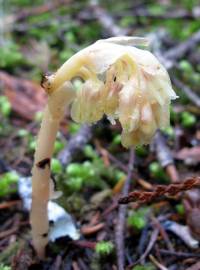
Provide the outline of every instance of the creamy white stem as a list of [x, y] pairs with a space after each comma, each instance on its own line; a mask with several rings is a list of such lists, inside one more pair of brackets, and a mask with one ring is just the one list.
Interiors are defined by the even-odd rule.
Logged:
[[60, 122], [64, 114], [64, 110], [67, 105], [72, 101], [74, 94], [71, 84], [67, 82], [56, 91], [49, 96], [48, 103], [45, 109], [41, 126], [38, 136], [37, 143], [34, 160], [34, 165], [32, 171], [32, 206], [30, 219], [32, 230], [33, 244], [37, 253], [40, 258], [44, 258], [45, 252], [45, 247], [48, 242], [48, 234], [49, 226], [47, 208], [50, 192], [50, 161], [52, 156], [57, 132], [59, 128]]

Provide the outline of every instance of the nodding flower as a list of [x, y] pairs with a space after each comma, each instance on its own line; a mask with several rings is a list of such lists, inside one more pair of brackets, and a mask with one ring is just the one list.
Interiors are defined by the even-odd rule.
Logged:
[[77, 91], [72, 102], [71, 115], [73, 120], [80, 123], [93, 123], [99, 121], [105, 114], [113, 124], [117, 119], [121, 123], [122, 129], [122, 144], [126, 147], [139, 144], [146, 144], [150, 142], [155, 132], [159, 128], [166, 127], [169, 123], [169, 105], [171, 100], [177, 97], [172, 88], [168, 74], [166, 70], [151, 52], [146, 50], [137, 48], [130, 45], [146, 45], [146, 40], [142, 38], [118, 37], [98, 41], [92, 45], [82, 50], [67, 60], [55, 74], [48, 79], [48, 86], [47, 90], [50, 94], [63, 84], [66, 81], [70, 81], [79, 76], [83, 81], [81, 89]]
[[[40, 130], [38, 135], [33, 167], [32, 172], [32, 205], [30, 217], [30, 221], [32, 228], [33, 244], [37, 253], [40, 258], [44, 258], [45, 254], [45, 248], [48, 242], [48, 236], [49, 226], [47, 208], [51, 193], [50, 187], [51, 183], [50, 161], [53, 154], [54, 144], [61, 120], [64, 117], [65, 107], [71, 104], [71, 115], [74, 120], [80, 123], [93, 123], [99, 121], [105, 114], [113, 125], [117, 119], [122, 125], [122, 144], [126, 147], [139, 144], [146, 144], [150, 142], [156, 130], [156, 129], [167, 126], [169, 121], [169, 105], [171, 100], [177, 97], [171, 86], [170, 80], [167, 71], [149, 51], [133, 47], [133, 45], [146, 45], [146, 39], [130, 37], [117, 37], [99, 41], [75, 54], [60, 67], [55, 74], [44, 78], [42, 85], [45, 89], [48, 95], [48, 100], [45, 108]], [[82, 84], [80, 89], [75, 89], [74, 79], [81, 78]]]

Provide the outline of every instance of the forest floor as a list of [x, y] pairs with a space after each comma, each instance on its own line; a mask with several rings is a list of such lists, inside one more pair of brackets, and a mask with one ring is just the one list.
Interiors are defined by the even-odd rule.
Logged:
[[[0, 19], [2, 27], [0, 31], [0, 199], [0, 270], [16, 269], [87, 270], [127, 269], [138, 270], [200, 270], [200, 250], [199, 246], [200, 232], [200, 113], [200, 20], [199, 1], [183, 1], [179, 4], [174, 1], [99, 1], [74, 1], [70, 0], [48, 1], [36, 0], [32, 5], [26, 0], [10, 0], [0, 2]], [[112, 126], [106, 118], [93, 126], [81, 125], [74, 123], [67, 112], [55, 143], [54, 156], [51, 166], [58, 190], [62, 190], [63, 196], [53, 201], [65, 209], [69, 219], [63, 226], [59, 224], [55, 226], [56, 233], [61, 231], [62, 236], [48, 244], [45, 261], [40, 261], [33, 250], [29, 220], [29, 213], [24, 205], [30, 189], [23, 190], [22, 186], [30, 181], [35, 145], [35, 139], [39, 129], [43, 108], [46, 102], [46, 96], [40, 85], [41, 75], [47, 72], [54, 72], [62, 63], [79, 50], [100, 39], [119, 35], [144, 36], [149, 38], [151, 42], [150, 49], [158, 58], [168, 71], [174, 88], [179, 97], [170, 108], [170, 126], [156, 133], [151, 145], [138, 147], [129, 150], [122, 147], [119, 122]]]

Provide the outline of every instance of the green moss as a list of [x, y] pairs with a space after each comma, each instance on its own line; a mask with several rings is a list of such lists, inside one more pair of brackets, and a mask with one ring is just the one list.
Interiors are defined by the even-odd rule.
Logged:
[[4, 174], [0, 176], [0, 197], [2, 197], [10, 194], [16, 192], [16, 184], [19, 178], [19, 176], [15, 171], [11, 171], [11, 172], [4, 173]]
[[0, 63], [0, 68], [4, 68], [8, 69], [9, 68], [13, 68], [17, 65], [25, 63], [24, 57], [23, 57], [22, 53], [21, 53], [18, 45], [14, 43], [10, 42], [10, 43], [5, 44], [5, 46], [0, 46], [0, 56], [1, 54]]
[[144, 265], [138, 265], [132, 268], [132, 270], [156, 270], [155, 266], [153, 264], [149, 263], [148, 263]]
[[95, 252], [101, 256], [106, 256], [110, 255], [113, 251], [114, 250], [114, 246], [112, 242], [108, 241], [102, 241], [97, 243], [95, 248]]
[[149, 166], [149, 171], [152, 177], [160, 181], [161, 182], [169, 182], [169, 180], [164, 170], [159, 163], [155, 161], [156, 162], [152, 162]]
[[183, 205], [184, 204], [179, 203], [181, 204], [178, 204], [175, 206], [176, 210], [177, 211], [179, 215], [184, 215], [185, 213], [185, 209]]
[[197, 121], [196, 116], [189, 112], [184, 112], [182, 113], [181, 114], [181, 125], [186, 128], [190, 128], [194, 126], [195, 126], [195, 125]]
[[147, 217], [149, 213], [149, 208], [145, 207], [139, 209], [138, 210], [133, 212], [128, 216], [128, 220], [127, 221], [129, 226], [133, 227], [134, 229], [141, 230], [146, 226], [147, 222]]
[[62, 172], [62, 166], [59, 160], [55, 158], [52, 158], [51, 163], [51, 169], [52, 173], [57, 174], [58, 174]]
[[11, 270], [11, 267], [9, 266], [3, 265], [5, 264], [0, 264], [0, 270]]
[[5, 96], [0, 96], [0, 114], [1, 112], [2, 116], [7, 117], [10, 115], [11, 111], [11, 105], [7, 97]]

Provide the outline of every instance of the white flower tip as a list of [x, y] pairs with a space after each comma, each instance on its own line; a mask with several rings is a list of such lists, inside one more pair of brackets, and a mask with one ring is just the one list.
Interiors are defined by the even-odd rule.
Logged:
[[148, 38], [139, 37], [125, 36], [119, 36], [117, 37], [113, 37], [106, 39], [100, 40], [97, 42], [107, 42], [121, 45], [134, 46], [145, 46], [145, 47], [150, 45], [150, 42]]

